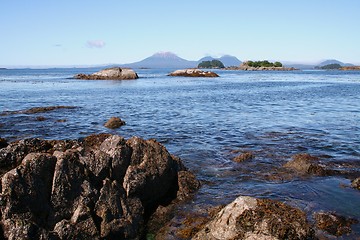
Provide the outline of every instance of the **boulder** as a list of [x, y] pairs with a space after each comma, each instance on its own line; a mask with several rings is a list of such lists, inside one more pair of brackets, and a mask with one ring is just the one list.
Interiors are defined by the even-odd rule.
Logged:
[[92, 74], [78, 74], [74, 76], [75, 79], [94, 80], [127, 80], [138, 79], [138, 75], [137, 74], [134, 70], [126, 68], [114, 67], [112, 68], [108, 68]]
[[182, 70], [177, 70], [169, 74], [168, 76], [173, 76], [190, 77], [219, 77], [219, 75], [213, 72], [208, 71], [204, 71], [197, 69], [186, 69]]
[[120, 127], [126, 124], [125, 123], [125, 122], [119, 118], [117, 117], [112, 117], [103, 125], [106, 127], [111, 129], [115, 129]]
[[0, 159], [5, 167], [3, 169], [6, 173], [1, 177], [0, 212], [0, 223], [4, 230], [0, 234], [0, 239], [140, 239], [143, 235], [146, 221], [151, 213], [160, 205], [166, 206], [177, 199], [182, 199], [196, 191], [199, 186], [193, 174], [189, 173], [178, 158], [170, 154], [165, 147], [154, 140], [144, 140], [136, 137], [126, 140], [120, 136], [105, 134], [100, 134], [87, 137], [78, 141], [50, 141], [35, 139], [31, 139], [15, 142], [0, 150]]
[[304, 212], [280, 202], [266, 199], [258, 199], [244, 196], [240, 196], [221, 210], [204, 228], [195, 235], [192, 239], [197, 240], [203, 239], [214, 240], [247, 239], [314, 239], [314, 232], [307, 220]]

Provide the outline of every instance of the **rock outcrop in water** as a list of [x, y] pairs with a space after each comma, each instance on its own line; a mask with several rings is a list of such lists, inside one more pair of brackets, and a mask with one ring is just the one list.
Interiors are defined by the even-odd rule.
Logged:
[[1, 189], [0, 202], [2, 234], [0, 238], [15, 239], [141, 239], [145, 223], [152, 212], [160, 205], [166, 206], [178, 196], [189, 196], [200, 186], [192, 183], [197, 182], [193, 174], [187, 171], [180, 159], [168, 153], [164, 146], [153, 140], [145, 140], [135, 137], [128, 140], [116, 135], [101, 134], [87, 137], [83, 140], [65, 141], [49, 141], [37, 139], [29, 139], [11, 143], [7, 147], [0, 149]]
[[199, 232], [191, 239], [198, 240], [206, 239], [211, 240], [254, 239], [314, 239], [314, 231], [309, 223], [307, 222], [305, 213], [297, 209], [276, 201], [264, 199], [259, 199], [241, 196], [225, 207]]
[[169, 76], [173, 76], [190, 77], [219, 77], [219, 75], [213, 72], [208, 71], [204, 71], [197, 69], [185, 69], [181, 70], [177, 70], [169, 74]]
[[115, 129], [120, 127], [126, 124], [125, 121], [122, 120], [118, 117], [112, 117], [103, 125], [106, 127], [111, 129]]
[[134, 70], [126, 68], [112, 67], [114, 68], [108, 68], [92, 74], [78, 74], [73, 77], [77, 79], [92, 80], [128, 80], [137, 79], [138, 77], [137, 73]]
[[308, 174], [313, 175], [324, 176], [329, 175], [332, 171], [327, 169], [319, 163], [319, 158], [316, 157], [306, 153], [301, 153], [293, 156], [291, 160], [284, 165], [284, 167], [292, 170], [299, 174], [303, 174], [301, 175]]

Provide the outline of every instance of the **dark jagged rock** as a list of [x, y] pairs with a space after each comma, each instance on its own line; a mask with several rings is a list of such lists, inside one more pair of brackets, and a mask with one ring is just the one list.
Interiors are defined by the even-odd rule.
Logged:
[[17, 142], [12, 143], [5, 148], [0, 149], [0, 176], [11, 169], [12, 169], [19, 165], [25, 156], [30, 153], [35, 152], [47, 153], [53, 146], [47, 141], [38, 139], [24, 139], [26, 140], [21, 140]]
[[7, 139], [1, 138], [0, 139], [0, 149], [3, 148], [7, 147], [8, 145], [7, 141], [5, 140]]
[[117, 117], [112, 117], [103, 125], [106, 127], [111, 129], [115, 129], [120, 127], [126, 124], [125, 123], [125, 122], [119, 118]]
[[241, 196], [229, 204], [218, 213], [213, 220], [206, 224], [204, 228], [195, 235], [192, 239], [196, 240], [205, 239], [211, 240], [250, 239], [314, 239], [314, 231], [308, 222], [307, 222], [305, 213], [297, 209], [276, 201], [264, 199], [259, 199]]
[[164, 146], [153, 140], [145, 140], [135, 137], [127, 141], [119, 136], [104, 134], [90, 136], [78, 141], [48, 141], [36, 139], [31, 139], [15, 142], [4, 148], [0, 149], [0, 159], [2, 172], [7, 172], [2, 176], [0, 197], [1, 223], [3, 234], [0, 238], [15, 239], [140, 239], [143, 235], [146, 221], [153, 212], [160, 204], [165, 206], [177, 198], [182, 199], [191, 195], [199, 186], [194, 176], [185, 169], [179, 158], [175, 157], [168, 153]]
[[169, 76], [173, 76], [190, 77], [219, 77], [219, 75], [213, 72], [208, 71], [204, 71], [197, 69], [186, 69], [182, 70], [177, 70], [169, 74]]
[[137, 79], [138, 77], [137, 73], [131, 69], [125, 68], [114, 67], [112, 68], [108, 68], [92, 74], [78, 74], [74, 76], [75, 79], [94, 80], [128, 80]]
[[358, 221], [354, 219], [348, 218], [343, 217], [333, 213], [324, 213], [323, 212], [315, 214], [316, 226], [318, 228], [328, 233], [336, 236], [340, 236], [346, 234], [351, 233], [351, 225], [354, 224], [358, 223]]

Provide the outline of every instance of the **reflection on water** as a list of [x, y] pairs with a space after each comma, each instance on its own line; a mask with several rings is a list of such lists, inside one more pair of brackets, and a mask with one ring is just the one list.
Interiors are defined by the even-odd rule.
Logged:
[[[216, 79], [188, 78], [172, 78], [165, 75], [172, 70], [138, 70], [140, 79], [132, 81], [88, 81], [69, 79], [78, 72], [90, 73], [97, 69], [66, 69], [28, 70], [4, 70], [0, 72], [0, 112], [27, 109], [32, 107], [65, 105], [78, 107], [74, 109], [63, 109], [34, 115], [20, 114], [0, 116], [0, 136], [12, 140], [30, 137], [37, 137], [49, 139], [65, 139], [82, 137], [93, 133], [108, 132], [129, 137], [136, 135], [145, 138], [155, 138], [166, 146], [170, 152], [181, 157], [189, 168], [194, 171], [204, 184], [191, 206], [212, 205], [227, 203], [239, 195], [248, 195], [281, 200], [304, 209], [311, 215], [313, 211], [333, 211], [360, 219], [360, 192], [350, 188], [350, 181], [342, 177], [311, 177], [280, 181], [271, 177], [273, 171], [275, 171], [294, 154], [304, 152], [320, 157], [323, 162], [335, 162], [334, 167], [347, 168], [345, 163], [349, 164], [348, 168], [358, 174], [360, 158], [360, 72], [257, 72], [219, 71], [221, 77]], [[128, 124], [117, 130], [108, 130], [102, 126], [110, 116], [119, 116]], [[231, 160], [234, 156], [233, 151], [252, 151], [255, 155], [255, 159], [244, 163], [235, 163]], [[35, 121], [40, 116], [44, 117], [45, 121]], [[360, 230], [355, 226], [356, 233], [360, 235]]]

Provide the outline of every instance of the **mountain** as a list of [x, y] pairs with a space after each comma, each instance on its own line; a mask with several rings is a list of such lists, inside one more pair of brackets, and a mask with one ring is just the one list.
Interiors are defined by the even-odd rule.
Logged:
[[220, 60], [225, 66], [226, 67], [234, 66], [238, 66], [242, 63], [239, 59], [234, 56], [229, 55], [225, 55], [221, 57], [217, 60]]
[[326, 60], [318, 64], [319, 67], [320, 65], [320, 67], [332, 64], [338, 64], [342, 66], [355, 66], [352, 64], [348, 63], [344, 63], [340, 61], [333, 59], [328, 59], [330, 60]]
[[122, 65], [123, 67], [138, 68], [193, 68], [197, 66], [197, 62], [195, 61], [189, 61], [179, 57], [175, 54], [170, 52], [158, 52], [153, 55], [138, 62], [127, 64]]
[[204, 61], [208, 61], [217, 60], [221, 61], [224, 65], [226, 67], [234, 66], [238, 66], [242, 63], [239, 59], [234, 56], [229, 55], [225, 55], [219, 58], [214, 58], [210, 56], [207, 56], [202, 58], [197, 62], [200, 63]]

